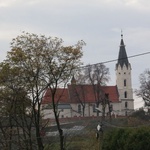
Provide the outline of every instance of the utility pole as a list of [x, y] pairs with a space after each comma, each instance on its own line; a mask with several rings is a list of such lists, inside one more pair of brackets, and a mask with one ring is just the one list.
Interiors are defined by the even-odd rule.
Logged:
[[96, 139], [98, 140], [98, 149], [101, 150], [102, 144], [103, 130], [103, 126], [102, 122], [98, 124], [97, 127]]

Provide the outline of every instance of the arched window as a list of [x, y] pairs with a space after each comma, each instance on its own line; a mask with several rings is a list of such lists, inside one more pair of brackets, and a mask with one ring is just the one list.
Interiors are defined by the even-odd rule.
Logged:
[[128, 102], [125, 102], [125, 108], [129, 107], [128, 106]]
[[81, 113], [81, 105], [79, 103], [78, 108], [78, 113]]
[[124, 86], [126, 86], [126, 79], [124, 79]]
[[125, 90], [124, 94], [124, 98], [127, 98], [127, 92]]

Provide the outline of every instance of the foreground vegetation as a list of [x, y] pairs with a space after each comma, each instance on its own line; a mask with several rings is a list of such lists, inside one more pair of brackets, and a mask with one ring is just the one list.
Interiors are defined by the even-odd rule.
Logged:
[[137, 128], [128, 128], [114, 129], [105, 134], [104, 136], [102, 148], [104, 150], [143, 150], [149, 150], [150, 148], [150, 127], [139, 127]]
[[[66, 135], [65, 137], [66, 141], [64, 145], [65, 150], [100, 150], [98, 149], [105, 150], [140, 150], [144, 149], [145, 150], [149, 150], [150, 148], [150, 125], [149, 121], [144, 121], [138, 118], [134, 117], [128, 117], [126, 118], [113, 118], [111, 121], [106, 119], [103, 123], [103, 132], [100, 132], [100, 134], [99, 138], [96, 138], [97, 129], [96, 128], [98, 124], [99, 120], [98, 118], [87, 120], [84, 119], [73, 124], [72, 125], [72, 126], [76, 125], [77, 126], [85, 125], [85, 127], [80, 134], [74, 134], [76, 133]], [[55, 139], [52, 137], [52, 139], [48, 140], [52, 143], [46, 146], [45, 145], [45, 150], [59, 150], [59, 141], [57, 137], [55, 137]], [[52, 142], [53, 139], [55, 142]]]
[[55, 95], [58, 87], [64, 87], [72, 77], [75, 69], [77, 69], [81, 64], [81, 58], [83, 54], [82, 50], [82, 46], [86, 44], [82, 41], [78, 41], [75, 45], [64, 46], [62, 39], [58, 38], [47, 37], [43, 35], [39, 35], [27, 33], [22, 32], [22, 35], [18, 36], [12, 40], [11, 45], [11, 50], [7, 53], [7, 57], [4, 61], [0, 63], [0, 102], [1, 106], [0, 113], [0, 148], [2, 147], [7, 150], [18, 149], [37, 150], [43, 150], [44, 148], [43, 140], [41, 134], [41, 130], [45, 125], [42, 124], [41, 115], [41, 107], [42, 101], [46, 91], [48, 88], [52, 98], [52, 105], [56, 123], [57, 123], [57, 129], [59, 133], [60, 145], [60, 149], [63, 149], [63, 135], [61, 127], [60, 129], [59, 117], [59, 113], [57, 109], [57, 104], [60, 99], [56, 99]]

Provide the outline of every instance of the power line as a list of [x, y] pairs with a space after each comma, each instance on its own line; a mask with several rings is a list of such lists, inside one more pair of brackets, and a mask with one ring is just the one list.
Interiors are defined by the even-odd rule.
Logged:
[[79, 67], [81, 68], [85, 68], [91, 66], [97, 65], [100, 64], [104, 64], [114, 62], [119, 60], [123, 60], [128, 58], [132, 58], [144, 55], [150, 54], [150, 52], [144, 52], [146, 53], [142, 53], [134, 55], [133, 55], [123, 58], [119, 59], [115, 59], [101, 62], [99, 63], [91, 64]]

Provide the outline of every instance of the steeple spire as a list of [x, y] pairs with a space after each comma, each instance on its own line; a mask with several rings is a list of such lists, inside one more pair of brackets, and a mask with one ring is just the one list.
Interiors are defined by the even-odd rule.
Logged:
[[119, 52], [117, 66], [117, 68], [119, 64], [120, 65], [122, 69], [123, 65], [126, 65], [127, 69], [129, 64], [127, 55], [124, 43], [123, 38], [123, 34], [121, 29], [121, 39]]
[[121, 29], [121, 39], [123, 39], [123, 31]]
[[[121, 109], [126, 109], [126, 108], [130, 110], [130, 109], [134, 109], [133, 94], [132, 88], [131, 75], [131, 65], [128, 61], [128, 59], [124, 43], [122, 29], [121, 32], [121, 40], [119, 49], [118, 60], [116, 66], [116, 83], [118, 90], [120, 100], [121, 104]], [[125, 115], [127, 114], [122, 112], [123, 115]]]

